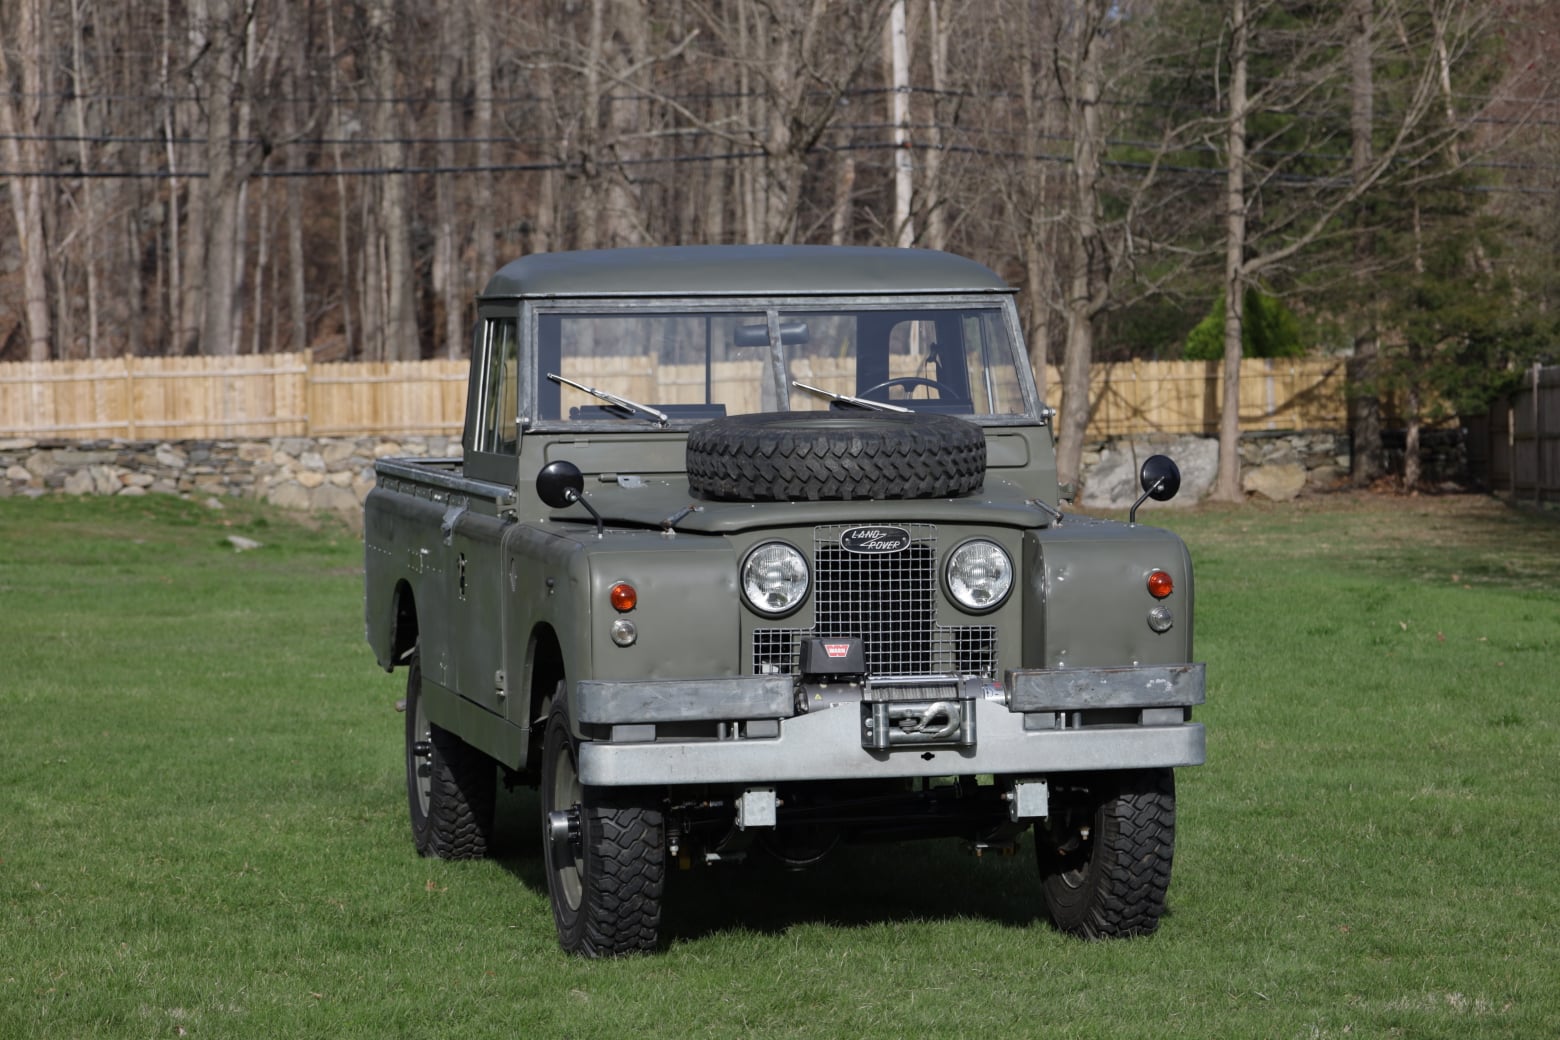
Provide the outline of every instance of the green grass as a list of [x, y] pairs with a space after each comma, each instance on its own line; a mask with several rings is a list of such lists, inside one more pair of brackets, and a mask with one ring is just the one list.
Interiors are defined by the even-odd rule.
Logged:
[[[454, 865], [416, 859], [406, 830], [396, 679], [378, 672], [362, 639], [358, 540], [336, 525], [305, 526], [244, 504], [218, 512], [170, 498], [0, 501], [0, 1037], [560, 1037], [565, 1036], [1550, 1037], [1560, 1014], [1560, 525], [1482, 500], [1333, 500], [1283, 508], [1144, 513], [1189, 539], [1198, 568], [1198, 656], [1209, 663], [1209, 765], [1179, 773], [1180, 822], [1170, 916], [1150, 939], [1094, 945], [1059, 936], [1040, 920], [1032, 854], [975, 861], [951, 843], [848, 850], [806, 874], [763, 865], [674, 876], [667, 906], [669, 949], [659, 956], [604, 963], [575, 961], [557, 950], [525, 795], [495, 861]], [[236, 554], [224, 538], [237, 532], [266, 546]]]

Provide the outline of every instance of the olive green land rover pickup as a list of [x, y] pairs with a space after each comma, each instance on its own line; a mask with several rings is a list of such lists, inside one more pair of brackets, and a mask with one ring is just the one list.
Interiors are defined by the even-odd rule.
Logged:
[[[1175, 830], [1174, 768], [1203, 763], [1204, 665], [1193, 661], [1193, 572], [1183, 541], [1155, 527], [1061, 512], [1051, 420], [1032, 380], [1011, 288], [985, 266], [925, 250], [779, 246], [632, 249], [531, 255], [501, 268], [480, 295], [461, 459], [382, 460], [365, 507], [366, 636], [382, 668], [406, 670], [405, 759], [412, 838], [422, 855], [464, 859], [488, 853], [499, 782], [537, 786], [545, 872], [561, 946], [590, 957], [654, 949], [668, 870], [717, 868], [761, 852], [798, 867], [816, 863], [840, 842], [956, 837], [974, 849], [1010, 851], [1032, 832], [1043, 909], [1059, 929], [1091, 938], [1152, 933], [1165, 909]], [[1181, 478], [1167, 457], [1144, 463], [1140, 501], [1171, 498]]]

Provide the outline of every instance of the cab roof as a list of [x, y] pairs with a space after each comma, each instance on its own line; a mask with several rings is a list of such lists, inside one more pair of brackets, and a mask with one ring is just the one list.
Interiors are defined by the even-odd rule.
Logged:
[[990, 269], [974, 261], [948, 253], [918, 249], [792, 245], [723, 245], [635, 248], [532, 254], [506, 264], [490, 279], [482, 298], [723, 295], [736, 296], [838, 295], [993, 292], [1014, 291]]

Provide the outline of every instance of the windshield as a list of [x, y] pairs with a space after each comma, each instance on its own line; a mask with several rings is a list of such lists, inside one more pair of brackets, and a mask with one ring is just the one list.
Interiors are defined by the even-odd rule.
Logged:
[[1000, 305], [920, 305], [883, 308], [818, 307], [692, 312], [625, 310], [591, 313], [544, 313], [538, 316], [538, 418], [545, 420], [652, 422], [658, 412], [675, 424], [749, 412], [857, 409], [846, 397], [973, 418], [1020, 417], [1026, 414], [1017, 352]]

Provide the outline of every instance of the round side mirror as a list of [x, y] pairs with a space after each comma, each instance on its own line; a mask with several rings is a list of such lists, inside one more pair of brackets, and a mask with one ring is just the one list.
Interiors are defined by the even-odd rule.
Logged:
[[538, 495], [545, 504], [552, 508], [563, 508], [580, 500], [584, 486], [584, 479], [581, 470], [574, 464], [565, 460], [557, 460], [546, 465], [538, 474], [536, 481]]
[[1167, 456], [1156, 454], [1145, 460], [1140, 471], [1140, 486], [1147, 496], [1157, 501], [1168, 501], [1178, 493], [1181, 482], [1181, 474], [1175, 462]]

